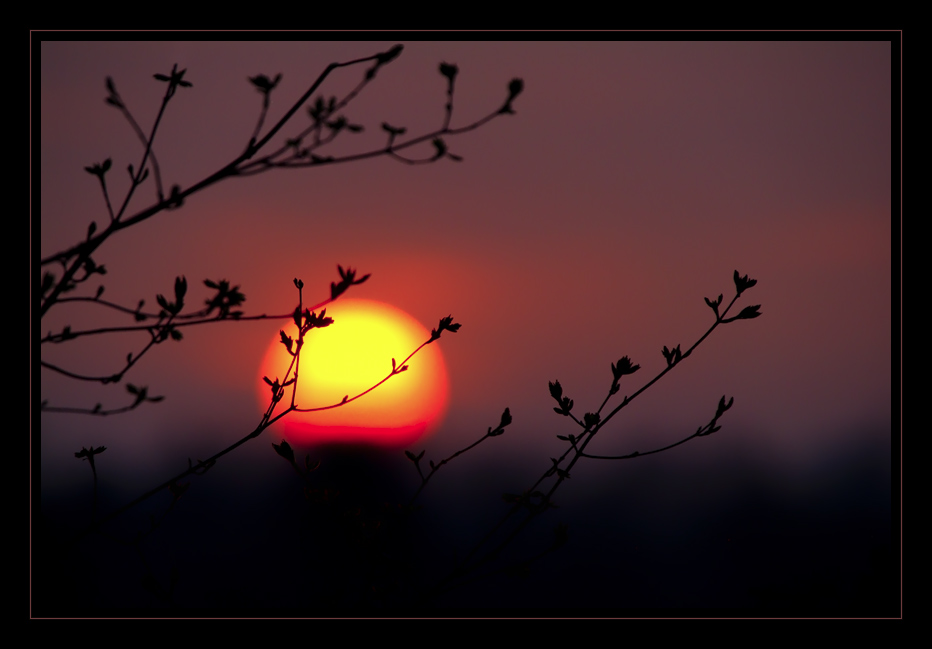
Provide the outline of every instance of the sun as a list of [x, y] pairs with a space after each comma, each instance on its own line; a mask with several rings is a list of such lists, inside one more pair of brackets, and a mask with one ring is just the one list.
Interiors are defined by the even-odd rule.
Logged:
[[[305, 337], [300, 359], [298, 382], [295, 404], [298, 408], [315, 408], [337, 404], [366, 390], [385, 378], [392, 370], [393, 359], [398, 365], [432, 335], [418, 321], [400, 309], [378, 301], [343, 298], [326, 307], [326, 316], [334, 318], [331, 326], [311, 330]], [[393, 376], [371, 392], [340, 407], [314, 412], [290, 412], [274, 426], [290, 444], [305, 447], [323, 444], [373, 445], [394, 448], [406, 447], [435, 430], [445, 414], [449, 399], [449, 381], [439, 345], [435, 342], [420, 350], [407, 364], [408, 369]], [[292, 358], [276, 333], [261, 363], [257, 392], [260, 405], [264, 410], [270, 402], [271, 392], [263, 377], [282, 380]], [[292, 402], [290, 385], [275, 412], [280, 412]], [[293, 321], [283, 330], [297, 340], [297, 331]]]

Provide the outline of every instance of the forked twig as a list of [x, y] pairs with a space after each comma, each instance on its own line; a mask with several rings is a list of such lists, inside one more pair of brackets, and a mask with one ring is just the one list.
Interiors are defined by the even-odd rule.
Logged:
[[[633, 393], [623, 397], [622, 402], [602, 419], [601, 413], [611, 397], [620, 392], [619, 381], [623, 376], [635, 373], [640, 367], [624, 357], [612, 365], [612, 381], [607, 395], [595, 412], [588, 412], [580, 419], [571, 413], [574, 402], [563, 394], [563, 388], [558, 381], [550, 383], [550, 393], [558, 405], [553, 409], [557, 414], [568, 417], [583, 430], [581, 434], [557, 435], [558, 439], [568, 442], [570, 446], [557, 458], [551, 458], [551, 465], [532, 486], [520, 495], [506, 494], [502, 497], [512, 505], [509, 510], [490, 531], [481, 538], [451, 572], [426, 593], [425, 597], [434, 597], [476, 578], [476, 571], [490, 563], [500, 555], [532, 520], [554, 506], [553, 496], [563, 483], [570, 478], [570, 472], [580, 459], [623, 460], [667, 451], [697, 437], [707, 436], [719, 430], [718, 419], [732, 406], [734, 399], [727, 400], [723, 396], [711, 421], [686, 438], [672, 444], [643, 453], [637, 452], [614, 456], [585, 453], [587, 447], [603, 427], [634, 399], [656, 383], [696, 349], [718, 326], [738, 320], [760, 317], [760, 305], [745, 307], [737, 316], [725, 317], [744, 291], [758, 283], [734, 271], [736, 294], [723, 312], [719, 312], [722, 296], [714, 300], [704, 299], [715, 315], [715, 320], [708, 330], [685, 352], [681, 352], [678, 344], [672, 351], [664, 346], [662, 353], [668, 365], [654, 377]], [[496, 545], [477, 558], [479, 553], [513, 517], [522, 512], [526, 514], [511, 531]], [[555, 478], [549, 489], [542, 491], [538, 489], [548, 478]], [[485, 576], [501, 570], [495, 569], [481, 575]], [[560, 536], [566, 538], [564, 528]]]

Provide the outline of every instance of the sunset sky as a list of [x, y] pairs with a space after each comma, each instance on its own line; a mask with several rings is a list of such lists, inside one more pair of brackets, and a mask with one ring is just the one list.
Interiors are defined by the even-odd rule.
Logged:
[[[150, 130], [166, 86], [151, 75], [182, 68], [193, 87], [179, 89], [162, 118], [154, 146], [164, 186], [189, 187], [239, 155], [254, 130], [263, 100], [247, 77], [281, 74], [262, 133], [285, 113], [327, 65], [405, 46], [342, 113], [364, 131], [343, 133], [324, 154], [339, 156], [384, 145], [383, 121], [420, 136], [442, 125], [447, 93], [440, 62], [458, 65], [451, 127], [466, 126], [501, 107], [513, 77], [525, 82], [513, 110], [472, 131], [445, 139], [450, 152], [463, 158], [414, 167], [384, 158], [226, 179], [187, 198], [184, 205], [116, 234], [93, 257], [108, 270], [80, 290], [132, 308], [172, 293], [175, 277], [185, 275], [192, 309], [212, 294], [202, 281], [227, 279], [245, 294], [245, 315], [291, 313], [298, 299], [292, 278], [302, 278], [308, 304], [326, 299], [340, 263], [372, 277], [346, 296], [382, 301], [407, 312], [429, 330], [448, 314], [463, 327], [439, 340], [451, 383], [449, 410], [438, 430], [411, 448], [438, 461], [482, 436], [508, 406], [515, 422], [504, 433], [443, 467], [422, 495], [425, 554], [440, 563], [457, 547], [464, 553], [506, 509], [500, 494], [527, 489], [566, 447], [555, 435], [576, 432], [554, 410], [547, 382], [559, 380], [579, 413], [597, 409], [611, 383], [611, 364], [626, 355], [642, 369], [622, 379], [620, 397], [633, 392], [665, 367], [662, 347], [691, 346], [715, 320], [703, 299], [734, 295], [733, 271], [757, 280], [735, 306], [761, 305], [761, 317], [720, 326], [692, 355], [616, 417], [588, 449], [613, 456], [665, 446], [707, 424], [722, 394], [735, 398], [717, 433], [654, 456], [621, 462], [580, 461], [535, 533], [545, 546], [556, 522], [568, 522], [570, 542], [527, 580], [452, 595], [455, 605], [595, 607], [747, 607], [860, 603], [899, 547], [892, 538], [891, 480], [900, 396], [893, 389], [893, 248], [899, 249], [899, 206], [893, 204], [899, 58], [881, 33], [843, 40], [691, 41], [533, 41], [43, 42], [33, 63], [38, 89], [40, 187], [38, 253], [42, 258], [82, 241], [92, 220], [102, 229], [109, 220], [99, 184], [84, 168], [112, 158], [107, 178], [111, 201], [120, 205], [129, 186], [127, 164], [138, 165], [143, 147], [119, 110], [104, 103], [108, 76], [144, 131]], [[57, 407], [119, 407], [128, 404], [127, 381], [166, 398], [118, 416], [41, 415], [41, 504], [52, 529], [77, 529], [88, 514], [93, 482], [87, 464], [73, 457], [82, 447], [107, 446], [96, 461], [105, 512], [251, 432], [265, 408], [256, 399], [262, 358], [286, 320], [193, 326], [151, 351], [116, 386], [77, 382], [42, 369], [40, 398]], [[274, 426], [193, 482], [165, 523], [165, 542], [149, 548], [157, 576], [180, 567], [179, 599], [192, 606], [293, 605], [301, 596], [228, 548], [243, 572], [232, 587], [217, 573], [207, 588], [191, 584], [191, 572], [214, 562], [227, 539], [251, 557], [301, 551], [282, 516], [300, 517], [301, 483], [269, 446], [282, 436]], [[364, 452], [322, 448], [308, 451], [336, 466], [406, 500], [418, 487], [417, 474], [400, 450]], [[146, 336], [126, 333], [41, 346], [42, 359], [85, 374], [113, 372], [146, 343]], [[103, 605], [150, 605], [138, 583], [139, 559], [131, 554], [92, 584], [73, 575], [73, 597]], [[65, 304], [42, 319], [39, 333], [133, 324], [132, 317], [85, 304]], [[365, 65], [336, 70], [321, 89], [325, 96], [345, 94], [364, 76]], [[153, 204], [156, 189], [151, 178], [136, 191], [129, 214]], [[270, 144], [278, 146], [310, 122], [303, 108]], [[430, 142], [409, 155], [430, 157]]]

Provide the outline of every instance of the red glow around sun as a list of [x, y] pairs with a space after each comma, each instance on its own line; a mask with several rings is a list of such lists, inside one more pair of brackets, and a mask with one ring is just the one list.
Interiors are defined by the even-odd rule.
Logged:
[[[326, 314], [335, 321], [329, 327], [311, 330], [306, 336], [300, 359], [298, 386], [294, 404], [300, 408], [313, 408], [340, 403], [345, 396], [351, 398], [378, 383], [391, 371], [393, 357], [398, 364], [431, 336], [429, 331], [405, 312], [386, 304], [370, 300], [342, 299], [327, 307]], [[439, 343], [435, 342], [421, 349], [408, 363], [408, 370], [396, 375], [365, 396], [337, 408], [315, 412], [291, 412], [273, 426], [274, 435], [282, 435], [290, 444], [304, 447], [327, 443], [375, 445], [396, 448], [406, 447], [437, 428], [445, 413], [448, 402], [448, 378]], [[276, 333], [261, 364], [257, 393], [262, 409], [268, 406], [272, 392], [262, 377], [282, 379], [292, 359]], [[280, 412], [292, 402], [290, 385], [275, 412]], [[294, 323], [289, 323], [284, 332], [296, 340], [297, 335]]]

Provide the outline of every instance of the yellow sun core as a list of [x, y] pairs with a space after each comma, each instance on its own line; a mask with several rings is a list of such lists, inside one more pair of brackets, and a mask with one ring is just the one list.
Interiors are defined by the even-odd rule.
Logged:
[[[427, 345], [407, 362], [408, 369], [394, 375], [373, 390], [357, 399], [352, 399], [385, 379], [392, 371], [394, 361], [399, 369], [409, 354], [430, 338], [430, 332], [408, 314], [390, 305], [370, 300], [344, 298], [328, 306], [325, 314], [334, 319], [331, 325], [306, 333], [300, 357], [294, 405], [300, 409], [326, 408], [341, 403], [345, 397], [350, 401], [338, 407], [307, 412], [290, 412], [275, 426], [290, 444], [305, 447], [321, 444], [375, 445], [396, 448], [405, 447], [436, 429], [445, 413], [449, 397], [448, 377], [438, 342]], [[258, 394], [260, 404], [266, 409], [271, 399], [271, 390], [261, 377], [281, 380], [293, 359], [277, 333], [262, 362]], [[291, 404], [292, 386], [288, 386], [276, 409], [280, 412]], [[293, 322], [283, 332], [297, 340], [297, 331]]]

